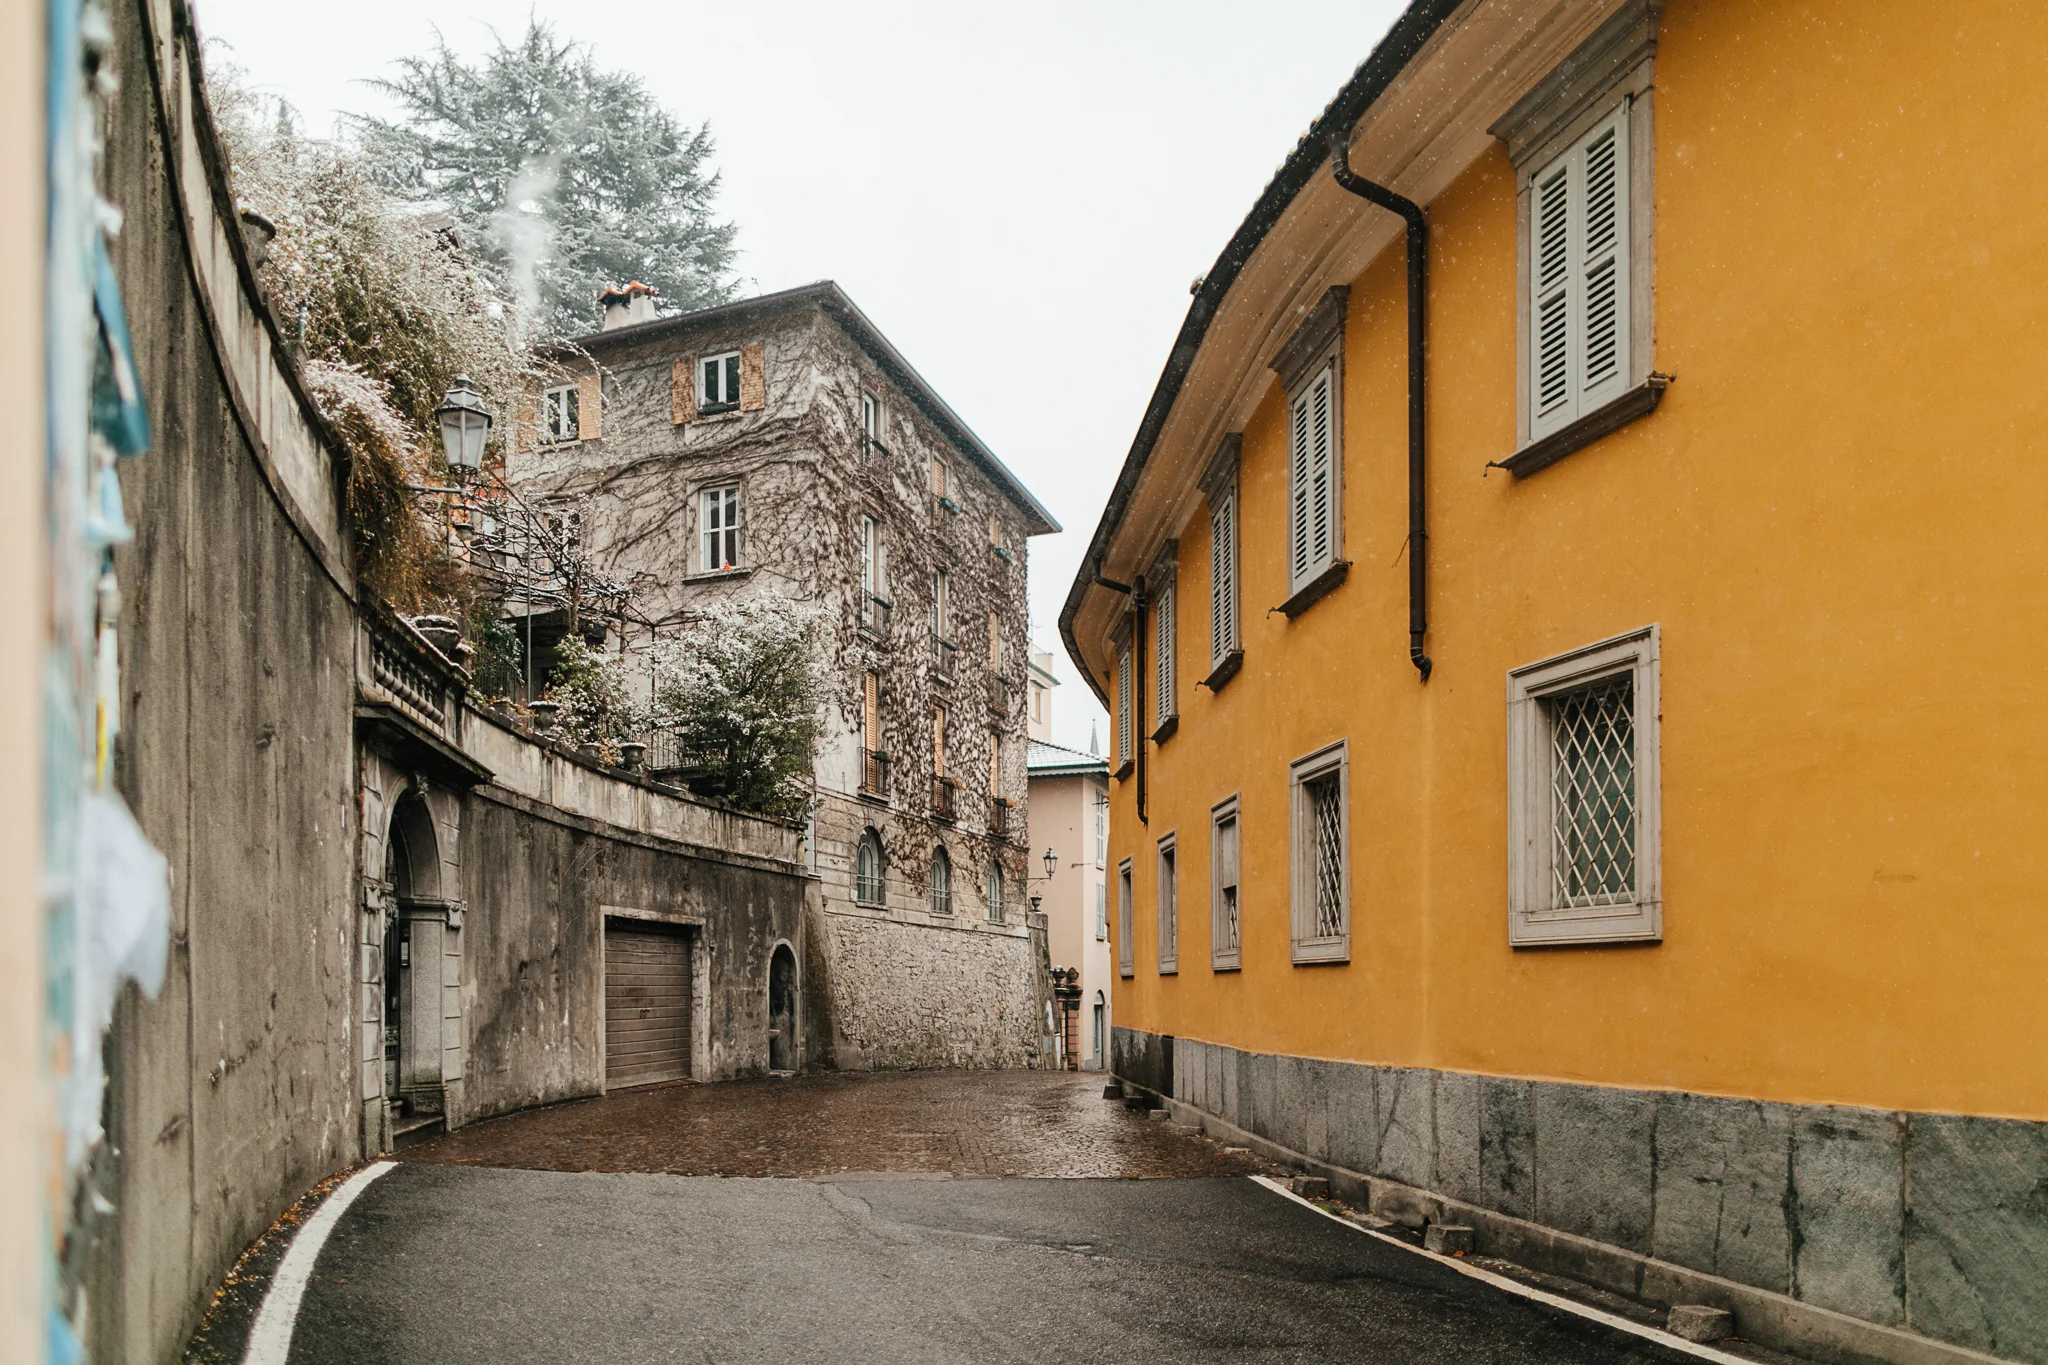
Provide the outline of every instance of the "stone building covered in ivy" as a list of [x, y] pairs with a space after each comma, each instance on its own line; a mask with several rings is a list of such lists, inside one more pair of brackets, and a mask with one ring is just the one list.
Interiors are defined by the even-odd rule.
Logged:
[[[646, 688], [652, 646], [705, 604], [771, 594], [816, 606], [826, 623], [818, 648], [828, 693], [807, 848], [822, 894], [804, 962], [802, 1039], [830, 1054], [793, 1059], [803, 1066], [1028, 1065], [1046, 1050], [1041, 953], [1026, 917], [1027, 541], [1059, 529], [1045, 509], [834, 283], [827, 281], [679, 316], [657, 317], [650, 292], [637, 283], [604, 296], [604, 328], [558, 349], [559, 375], [524, 405], [510, 475], [530, 501], [574, 509], [590, 558], [634, 593], [628, 624], [607, 642]], [[659, 772], [688, 761], [650, 734], [649, 766]]]

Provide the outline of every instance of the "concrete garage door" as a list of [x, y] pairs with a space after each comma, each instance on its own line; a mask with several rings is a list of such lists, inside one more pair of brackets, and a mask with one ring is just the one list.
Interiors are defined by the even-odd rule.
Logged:
[[607, 1090], [683, 1079], [689, 1077], [692, 1022], [690, 938], [681, 930], [612, 922], [605, 929], [606, 1081]]

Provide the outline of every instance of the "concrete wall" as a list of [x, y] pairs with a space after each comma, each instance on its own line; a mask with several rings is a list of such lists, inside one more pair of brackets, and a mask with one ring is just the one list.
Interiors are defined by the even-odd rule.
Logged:
[[[157, 1362], [170, 1355], [229, 1261], [307, 1186], [361, 1156], [349, 1014], [354, 903], [353, 774], [353, 610], [333, 467], [266, 350], [268, 342], [218, 218], [200, 130], [178, 120], [188, 50], [141, 27], [145, 6], [115, 6], [119, 92], [109, 103], [106, 190], [126, 218], [114, 250], [157, 446], [122, 472], [135, 541], [115, 555], [123, 592], [124, 729], [115, 781], [172, 870], [169, 976], [156, 1000], [124, 999], [107, 1045], [107, 1136], [91, 1179], [113, 1211], [87, 1215], [72, 1246], [72, 1271], [87, 1288], [87, 1339], [97, 1361]], [[151, 55], [172, 62], [160, 85]]]
[[[1304, 1058], [1116, 1028], [1117, 1074], [1315, 1161], [1394, 1182], [1599, 1245], [1590, 1251], [1564, 1248], [1503, 1224], [1480, 1223], [1482, 1251], [1527, 1260], [1637, 1296], [1656, 1296], [1659, 1277], [1644, 1259], [1767, 1291], [1807, 1305], [2015, 1360], [2048, 1362], [2048, 1211], [2040, 1198], [2048, 1162], [2048, 1125], [2011, 1120], [1755, 1101], [1674, 1091], [1621, 1089]], [[1875, 1359], [1942, 1359], [1882, 1354], [1882, 1337], [1872, 1334], [1864, 1345]]]
[[700, 925], [697, 949], [709, 952], [709, 1055], [692, 1058], [700, 1080], [764, 1073], [768, 1067], [768, 961], [777, 942], [790, 942], [804, 971], [803, 911], [807, 884], [792, 860], [778, 864], [736, 852], [692, 847], [537, 804], [493, 783], [469, 792], [461, 830], [466, 909], [462, 930], [463, 1012], [469, 1020], [464, 1099], [450, 1125], [518, 1108], [598, 1092], [602, 1087], [603, 923], [608, 912]]

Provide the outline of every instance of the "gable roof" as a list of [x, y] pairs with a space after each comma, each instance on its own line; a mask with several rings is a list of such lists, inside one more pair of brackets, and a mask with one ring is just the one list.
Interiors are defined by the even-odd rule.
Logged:
[[1038, 500], [915, 369], [833, 280], [821, 281], [641, 323], [628, 324], [570, 339], [551, 349], [555, 355], [599, 354], [619, 347], [666, 339], [764, 316], [815, 308], [832, 318], [969, 461], [978, 467], [1028, 519], [1027, 535], [1057, 534], [1062, 528]]
[[1057, 776], [1092, 773], [1106, 775], [1108, 770], [1107, 759], [1101, 756], [1086, 754], [1039, 740], [1030, 740], [1027, 751], [1027, 768], [1030, 776]]

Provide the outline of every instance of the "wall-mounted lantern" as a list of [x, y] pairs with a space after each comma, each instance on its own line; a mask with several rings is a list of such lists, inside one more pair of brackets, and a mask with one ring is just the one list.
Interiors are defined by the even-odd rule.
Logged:
[[486, 437], [494, 420], [467, 376], [458, 376], [435, 413], [439, 425], [447, 467], [459, 480], [474, 476], [480, 468]]

